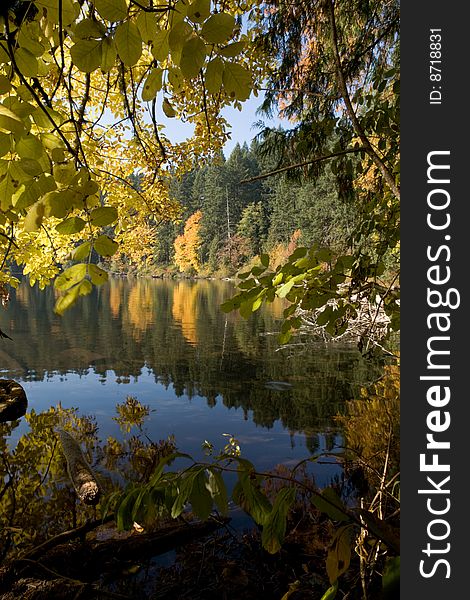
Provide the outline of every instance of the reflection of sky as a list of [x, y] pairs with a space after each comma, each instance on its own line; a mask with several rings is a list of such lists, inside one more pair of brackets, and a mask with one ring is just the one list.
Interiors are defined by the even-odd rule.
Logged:
[[[104, 441], [108, 436], [121, 437], [119, 426], [110, 416], [116, 416], [115, 405], [124, 402], [127, 395], [135, 396], [141, 403], [150, 407], [151, 411], [143, 429], [152, 441], [164, 439], [173, 434], [179, 449], [192, 455], [195, 459], [204, 460], [201, 445], [205, 439], [210, 441], [217, 452], [228, 442], [222, 433], [232, 434], [239, 440], [243, 457], [253, 461], [259, 470], [268, 470], [281, 463], [291, 468], [300, 460], [311, 454], [306, 446], [304, 434], [290, 434], [278, 420], [270, 430], [253, 423], [251, 411], [245, 414], [242, 408], [228, 408], [223, 405], [222, 398], [218, 397], [216, 405], [212, 408], [208, 407], [206, 399], [195, 395], [191, 400], [184, 396], [177, 397], [171, 385], [167, 387], [156, 382], [153, 372], [144, 371], [137, 381], [132, 380], [127, 384], [118, 383], [113, 372], [107, 372], [105, 385], [91, 369], [87, 375], [70, 374], [64, 375], [53, 375], [43, 382], [27, 381], [22, 382], [29, 401], [28, 410], [42, 411], [61, 403], [63, 408], [78, 408], [81, 415], [95, 415], [99, 427], [98, 436]], [[327, 484], [329, 478], [340, 472], [337, 466], [328, 467], [312, 463], [311, 472], [315, 474], [319, 485]], [[11, 437], [13, 443], [28, 429], [24, 419]], [[325, 436], [319, 435], [319, 452], [326, 451]]]

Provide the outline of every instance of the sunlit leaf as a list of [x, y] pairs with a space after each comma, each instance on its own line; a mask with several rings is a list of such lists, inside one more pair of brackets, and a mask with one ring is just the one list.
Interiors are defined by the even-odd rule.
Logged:
[[176, 112], [175, 110], [167, 98], [164, 98], [162, 105], [162, 108], [164, 113], [168, 118], [172, 118], [176, 116]]
[[143, 84], [142, 93], [142, 100], [146, 101], [150, 101], [154, 99], [162, 87], [162, 78], [163, 70], [160, 68], [153, 68]]
[[246, 44], [242, 41], [238, 41], [240, 42], [235, 42], [228, 45], [218, 50], [218, 53], [222, 56], [229, 58], [234, 58], [244, 50]]
[[28, 232], [33, 232], [38, 230], [41, 226], [45, 211], [44, 203], [40, 202], [36, 202], [29, 210], [24, 220], [24, 230]]
[[234, 98], [241, 101], [247, 100], [249, 98], [252, 88], [252, 77], [250, 72], [244, 67], [236, 63], [226, 62], [222, 78], [223, 82], [224, 88], [230, 98]]
[[222, 13], [215, 14], [208, 18], [204, 23], [201, 33], [208, 43], [219, 44], [226, 42], [232, 35], [235, 24], [235, 19], [231, 14], [220, 12]]
[[90, 214], [90, 220], [92, 225], [99, 227], [105, 226], [110, 224], [116, 221], [118, 216], [117, 209], [111, 206], [104, 206], [92, 210]]
[[91, 242], [85, 242], [79, 246], [74, 250], [73, 255], [74, 260], [83, 260], [89, 256], [91, 248]]
[[24, 130], [24, 125], [22, 120], [12, 111], [1, 104], [0, 105], [0, 128], [8, 132], [12, 132], [16, 134], [22, 134]]
[[118, 25], [114, 37], [118, 55], [126, 66], [132, 66], [136, 64], [142, 53], [142, 41], [136, 24], [131, 21], [126, 21]]
[[102, 42], [99, 40], [78, 40], [76, 44], [72, 47], [70, 51], [73, 63], [82, 71], [88, 73], [94, 71], [100, 67], [102, 60]]
[[127, 16], [128, 8], [126, 0], [94, 0], [95, 7], [99, 14], [102, 18], [112, 22], [120, 21], [124, 20]]
[[83, 229], [86, 225], [85, 221], [79, 217], [75, 216], [66, 219], [57, 225], [56, 224], [56, 229], [58, 233], [65, 235], [69, 235], [77, 233]]
[[205, 83], [207, 91], [212, 94], [216, 94], [220, 89], [222, 85], [222, 79], [224, 68], [224, 63], [221, 59], [216, 57], [209, 62], [206, 69], [205, 76]]
[[201, 23], [205, 21], [209, 17], [210, 13], [211, 4], [210, 0], [194, 0], [188, 8], [187, 13], [188, 18], [194, 23]]
[[202, 39], [197, 36], [186, 41], [182, 49], [181, 57], [179, 65], [182, 72], [185, 78], [191, 79], [197, 76], [205, 61], [206, 54], [205, 45]]
[[108, 281], [108, 276], [107, 272], [102, 269], [94, 264], [90, 264], [88, 267], [88, 273], [90, 277], [91, 281], [94, 285], [101, 285]]
[[169, 35], [170, 31], [165, 29], [165, 30], [158, 31], [154, 37], [151, 49], [152, 54], [157, 60], [162, 61], [168, 56], [170, 48], [169, 45]]
[[[27, 158], [36, 159], [40, 158], [44, 150], [40, 140], [29, 132], [26, 136], [21, 138], [16, 142], [15, 149], [18, 154], [21, 158]], [[1, 140], [2, 134], [0, 134], [0, 157], [1, 155]], [[7, 138], [7, 139], [9, 143], [9, 138]]]
[[117, 56], [117, 52], [116, 45], [113, 38], [108, 36], [103, 40], [102, 45], [101, 70], [106, 73], [112, 69], [115, 64]]
[[103, 38], [106, 32], [106, 29], [103, 24], [96, 20], [88, 18], [86, 18], [76, 24], [74, 31], [75, 37], [82, 39], [94, 38], [96, 39]]
[[94, 247], [97, 253], [105, 257], [114, 255], [120, 246], [112, 239], [105, 235], [101, 235], [96, 239], [94, 243]]
[[87, 273], [87, 265], [80, 263], [70, 267], [64, 271], [56, 278], [54, 282], [54, 286], [57, 290], [61, 291], [65, 291], [69, 289], [76, 284], [84, 279]]
[[25, 48], [18, 48], [15, 53], [15, 61], [19, 70], [27, 77], [33, 77], [37, 76], [38, 72], [38, 63], [37, 59], [32, 52]]

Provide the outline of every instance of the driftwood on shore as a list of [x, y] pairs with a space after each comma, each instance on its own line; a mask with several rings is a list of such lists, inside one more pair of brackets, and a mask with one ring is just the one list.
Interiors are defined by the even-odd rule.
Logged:
[[94, 474], [84, 457], [78, 442], [68, 433], [62, 429], [56, 430], [61, 443], [63, 453], [66, 459], [69, 477], [81, 502], [88, 505], [95, 505], [99, 502], [100, 490]]
[[0, 423], [11, 421], [21, 418], [26, 413], [27, 407], [27, 399], [26, 394], [22, 386], [13, 380], [7, 379], [0, 379]]

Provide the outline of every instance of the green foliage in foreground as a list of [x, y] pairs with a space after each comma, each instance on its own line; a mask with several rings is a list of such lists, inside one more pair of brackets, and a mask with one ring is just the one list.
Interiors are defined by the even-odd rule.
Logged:
[[279, 266], [273, 271], [269, 270], [270, 258], [266, 253], [260, 256], [261, 264], [253, 267], [250, 271], [239, 273], [240, 281], [238, 285], [240, 292], [222, 304], [222, 310], [228, 312], [238, 309], [241, 315], [246, 318], [259, 309], [263, 302], [273, 302], [275, 297], [284, 298], [291, 304], [284, 311], [284, 318], [279, 339], [282, 344], [289, 341], [294, 331], [301, 327], [302, 321], [299, 311], [314, 311], [322, 308], [316, 319], [317, 324], [325, 327], [325, 331], [335, 337], [345, 332], [351, 320], [357, 316], [357, 311], [364, 298], [374, 304], [378, 293], [381, 298], [380, 304], [390, 318], [390, 329], [396, 331], [400, 327], [399, 300], [399, 290], [395, 290], [392, 285], [387, 286], [379, 280], [385, 269], [384, 263], [366, 265], [355, 256], [345, 255], [334, 258], [330, 250], [314, 247], [309, 248], [299, 247], [290, 256], [285, 264]]
[[[359, 531], [365, 529], [384, 550], [394, 554], [399, 554], [399, 545], [396, 531], [382, 520], [365, 510], [347, 508], [332, 486], [321, 491], [296, 476], [297, 465], [289, 476], [258, 472], [250, 461], [237, 455], [235, 448], [236, 439], [224, 451], [208, 463], [195, 462], [189, 455], [176, 452], [161, 459], [149, 481], [144, 484], [132, 484], [121, 494], [116, 493], [109, 501], [116, 501], [116, 514], [118, 529], [127, 530], [141, 526], [150, 526], [157, 516], [166, 515], [177, 518], [190, 507], [192, 513], [201, 520], [206, 520], [213, 514], [214, 508], [221, 516], [227, 516], [231, 502], [241, 507], [262, 529], [261, 542], [264, 549], [271, 554], [279, 552], [285, 540], [289, 512], [293, 506], [299, 492], [307, 493], [313, 506], [331, 519], [336, 528], [331, 541], [326, 560], [326, 570], [332, 587], [325, 594], [324, 598], [334, 598], [338, 589], [338, 578], [348, 570]], [[283, 484], [272, 501], [268, 496], [263, 484], [271, 480], [278, 480]], [[165, 467], [178, 458], [191, 461], [190, 466], [179, 471], [165, 471]], [[223, 478], [224, 472], [236, 472], [237, 481], [230, 496]], [[397, 575], [389, 569], [384, 584], [391, 585]]]

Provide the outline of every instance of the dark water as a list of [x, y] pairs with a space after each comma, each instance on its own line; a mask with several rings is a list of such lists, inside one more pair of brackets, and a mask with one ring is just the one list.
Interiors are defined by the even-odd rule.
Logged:
[[[280, 463], [291, 465], [312, 454], [329, 451], [341, 444], [341, 437], [333, 417], [374, 374], [355, 349], [311, 345], [305, 348], [279, 349], [276, 337], [284, 306], [281, 301], [262, 309], [246, 322], [236, 314], [223, 315], [218, 306], [234, 291], [231, 282], [210, 281], [124, 280], [114, 279], [85, 299], [62, 317], [53, 314], [54, 292], [51, 288], [43, 292], [24, 284], [13, 294], [9, 307], [0, 311], [0, 328], [14, 340], [0, 340], [0, 376], [18, 380], [27, 392], [29, 408], [39, 412], [59, 403], [65, 408], [76, 407], [80, 414], [96, 414], [100, 437], [120, 436], [119, 426], [111, 417], [116, 416], [115, 406], [131, 394], [152, 410], [144, 428], [150, 439], [158, 440], [174, 434], [179, 449], [200, 458], [202, 441], [210, 440], [218, 450], [227, 442], [224, 433], [230, 433], [240, 441], [242, 453], [261, 469], [269, 469]], [[319, 486], [339, 471], [332, 458], [326, 458], [327, 465], [313, 465]], [[12, 445], [28, 427], [24, 420], [8, 442]]]

